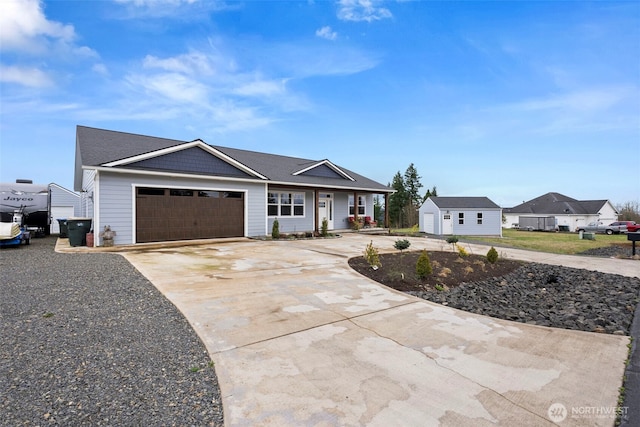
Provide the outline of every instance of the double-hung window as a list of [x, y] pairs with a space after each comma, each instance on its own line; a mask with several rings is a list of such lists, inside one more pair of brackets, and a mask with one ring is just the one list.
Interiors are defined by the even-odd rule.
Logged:
[[[358, 216], [365, 216], [366, 213], [365, 198], [364, 196], [358, 196]], [[349, 195], [348, 203], [349, 215], [353, 217], [355, 209], [354, 202], [354, 197], [353, 195]]]
[[459, 225], [463, 225], [464, 223], [464, 214], [463, 212], [459, 212], [458, 215], [458, 221]]
[[477, 223], [478, 225], [482, 225], [483, 221], [483, 214], [480, 212], [478, 212], [477, 215]]
[[304, 193], [276, 192], [269, 192], [267, 196], [267, 207], [269, 216], [280, 216], [284, 217], [291, 216], [304, 216], [304, 202], [305, 198]]

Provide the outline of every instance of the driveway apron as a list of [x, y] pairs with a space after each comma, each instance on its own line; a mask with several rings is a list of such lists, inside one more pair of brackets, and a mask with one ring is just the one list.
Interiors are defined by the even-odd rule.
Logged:
[[[609, 413], [585, 417], [585, 408], [600, 408], [604, 413], [615, 409], [627, 357], [629, 337], [540, 327], [476, 315], [421, 300], [382, 286], [352, 271], [347, 263], [349, 257], [361, 255], [370, 240], [379, 248], [393, 248], [393, 237], [348, 234], [336, 239], [275, 242], [250, 241], [134, 251], [123, 255], [181, 310], [205, 344], [213, 360], [221, 388], [227, 426], [257, 425], [298, 426], [371, 425], [375, 426], [438, 425], [465, 426], [502, 425], [536, 426], [545, 425], [613, 425], [614, 417]], [[441, 243], [432, 239], [412, 239], [412, 249], [440, 250]]]

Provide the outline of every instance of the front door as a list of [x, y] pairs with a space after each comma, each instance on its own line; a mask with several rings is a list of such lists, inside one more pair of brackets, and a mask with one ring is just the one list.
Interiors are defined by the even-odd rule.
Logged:
[[322, 222], [326, 217], [328, 225], [327, 227], [330, 231], [334, 228], [333, 213], [333, 194], [320, 193], [318, 201], [318, 221], [319, 227], [322, 227]]

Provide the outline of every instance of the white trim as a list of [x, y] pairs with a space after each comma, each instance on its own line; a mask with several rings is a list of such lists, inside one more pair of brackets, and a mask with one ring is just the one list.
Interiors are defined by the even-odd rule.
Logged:
[[249, 190], [246, 188], [241, 189], [231, 188], [226, 188], [206, 187], [195, 185], [165, 185], [153, 184], [139, 183], [131, 182], [132, 206], [132, 240], [133, 244], [137, 244], [137, 235], [136, 222], [137, 214], [136, 210], [137, 206], [136, 199], [136, 189], [140, 187], [149, 188], [176, 189], [185, 189], [209, 191], [228, 192], [238, 192], [243, 193], [244, 204], [243, 219], [243, 237], [248, 237], [248, 208]]
[[264, 193], [265, 197], [263, 197], [264, 207], [264, 235], [270, 235], [269, 226], [268, 205], [268, 201], [269, 183], [265, 183]]
[[296, 183], [281, 181], [269, 181], [269, 185], [293, 186], [300, 187], [306, 187], [315, 189], [326, 190], [332, 190], [357, 191], [361, 191], [378, 194], [391, 193], [389, 194], [396, 192], [392, 188], [386, 191], [382, 189], [375, 189], [363, 187], [344, 186], [330, 185], [321, 184], [315, 183], [310, 184], [304, 183]]
[[[131, 229], [131, 235], [132, 235], [131, 239], [133, 244], [137, 244], [137, 231], [136, 227], [137, 209], [136, 194], [136, 190], [137, 186], [142, 186], [132, 182], [131, 185], [132, 209], [131, 222], [132, 222]], [[156, 187], [159, 188], [161, 187]]]
[[[266, 195], [265, 199], [267, 203], [267, 209], [266, 213], [267, 219], [272, 218], [283, 218], [287, 219], [294, 218], [298, 219], [307, 217], [307, 208], [306, 201], [307, 191], [302, 190], [284, 189], [278, 189], [270, 191], [267, 189]], [[281, 215], [281, 207], [283, 206], [281, 203], [281, 194], [291, 194], [291, 205], [283, 205], [286, 206], [291, 206], [291, 215]], [[278, 201], [277, 205], [278, 209], [278, 214], [274, 215], [269, 215], [268, 209], [270, 205], [272, 206], [275, 204], [269, 204], [268, 201], [270, 192], [278, 195]], [[296, 194], [301, 194], [303, 197], [303, 215], [294, 215], [295, 210], [295, 206], [301, 206], [294, 203], [295, 198], [293, 196]]]
[[[100, 188], [100, 181], [99, 174], [97, 170], [93, 180], [93, 198], [92, 202], [93, 208], [93, 222], [92, 226], [94, 233], [94, 247], [97, 246], [98, 240], [95, 236], [99, 235], [100, 225]], [[98, 232], [95, 231], [98, 230]]]
[[59, 185], [55, 183], [51, 183], [50, 182], [49, 187], [54, 186], [57, 188], [66, 192], [73, 196], [78, 197], [76, 198], [80, 199], [80, 195], [76, 192], [70, 190]]
[[196, 140], [194, 141], [163, 149], [154, 151], [115, 161], [103, 164], [102, 166], [111, 168], [141, 161], [176, 152], [182, 151], [189, 148], [198, 147], [208, 152], [214, 156], [240, 169], [244, 172], [266, 181], [268, 178], [216, 149], [205, 143], [200, 140]]
[[[132, 169], [111, 168], [99, 166], [82, 166], [83, 170], [105, 171], [113, 173], [168, 177], [185, 178], [229, 181], [253, 183], [266, 183], [261, 179], [243, 179], [228, 177], [209, 175], [203, 175], [172, 172], [145, 171]], [[387, 190], [362, 187], [328, 185], [313, 183], [296, 183], [284, 181], [268, 181], [266, 185], [276, 185], [300, 187], [353, 191], [362, 191], [379, 194], [390, 193], [396, 192], [392, 189]]]
[[316, 168], [319, 166], [326, 165], [338, 174], [351, 181], [356, 181], [351, 176], [341, 169], [332, 163], [327, 159], [320, 161], [309, 166], [296, 172], [292, 173], [293, 177], [299, 175]]
[[350, 176], [335, 165], [327, 159], [326, 159], [293, 173], [292, 175], [296, 176], [322, 165], [326, 165], [337, 173], [341, 175], [345, 178], [351, 181], [355, 181], [355, 179]]

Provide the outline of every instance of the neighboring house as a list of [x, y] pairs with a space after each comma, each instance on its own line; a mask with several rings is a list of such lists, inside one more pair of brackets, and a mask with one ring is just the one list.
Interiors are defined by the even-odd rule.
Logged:
[[592, 222], [601, 222], [605, 224], [617, 221], [618, 213], [610, 201], [606, 200], [596, 200], [580, 201], [558, 193], [551, 192], [511, 208], [505, 208], [503, 211], [505, 218], [504, 228], [514, 228], [519, 225], [521, 217], [555, 217], [556, 229], [571, 231], [575, 231], [577, 227], [586, 225]]
[[330, 230], [349, 228], [348, 216], [373, 216], [374, 195], [384, 194], [386, 199], [393, 189], [325, 160], [311, 160], [210, 145], [200, 140], [188, 142], [78, 126], [76, 140], [75, 190], [82, 192], [84, 213], [92, 219], [96, 237], [107, 225], [116, 232], [115, 245], [157, 241], [244, 236], [264, 236], [270, 234], [274, 220], [278, 219], [280, 231], [286, 233], [319, 231], [325, 217]]
[[60, 229], [58, 219], [67, 219], [71, 217], [78, 217], [82, 215], [81, 202], [80, 194], [74, 192], [54, 183], [49, 184], [50, 202], [50, 210], [51, 222], [50, 229], [52, 234], [60, 234]]
[[441, 235], [475, 235], [502, 236], [502, 211], [499, 206], [486, 197], [443, 197], [429, 196], [419, 210], [419, 225], [420, 231], [430, 234]]

